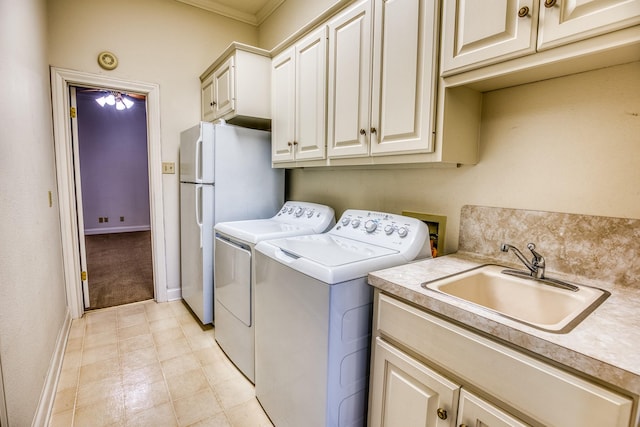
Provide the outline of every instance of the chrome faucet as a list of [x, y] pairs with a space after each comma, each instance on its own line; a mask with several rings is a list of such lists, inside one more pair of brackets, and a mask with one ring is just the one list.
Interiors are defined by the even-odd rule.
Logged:
[[504, 243], [501, 246], [501, 252], [507, 252], [511, 249], [517, 257], [527, 268], [531, 272], [531, 276], [536, 278], [541, 279], [545, 278], [544, 274], [545, 270], [545, 261], [544, 257], [535, 250], [535, 245], [532, 243], [528, 243], [527, 247], [533, 255], [532, 261], [528, 261], [522, 253], [517, 247]]

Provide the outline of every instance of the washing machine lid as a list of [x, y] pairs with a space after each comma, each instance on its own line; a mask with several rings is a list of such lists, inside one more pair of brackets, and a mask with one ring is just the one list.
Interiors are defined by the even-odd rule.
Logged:
[[258, 219], [256, 220], [250, 220], [230, 222], [223, 222], [216, 224], [215, 229], [216, 231], [250, 244], [255, 244], [263, 240], [281, 238], [289, 236], [295, 236], [303, 234], [310, 234], [315, 233], [313, 227], [287, 223], [271, 219]]
[[299, 258], [303, 258], [326, 267], [335, 267], [362, 262], [363, 261], [396, 254], [398, 251], [343, 237], [326, 233], [324, 234], [306, 235], [275, 240], [270, 242], [272, 245], [289, 254]]

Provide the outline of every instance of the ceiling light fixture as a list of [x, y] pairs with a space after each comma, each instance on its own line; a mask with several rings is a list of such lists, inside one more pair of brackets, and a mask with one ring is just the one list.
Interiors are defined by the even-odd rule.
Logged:
[[134, 103], [133, 101], [120, 92], [115, 91], [111, 91], [111, 92], [96, 99], [96, 101], [102, 108], [106, 105], [115, 106], [117, 110], [123, 110], [128, 109], [133, 107]]

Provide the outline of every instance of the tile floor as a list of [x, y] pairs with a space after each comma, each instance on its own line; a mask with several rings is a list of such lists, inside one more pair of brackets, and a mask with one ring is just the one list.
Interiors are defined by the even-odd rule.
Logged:
[[155, 427], [184, 426], [249, 427], [272, 426], [255, 397], [253, 386], [232, 364], [214, 341], [214, 328], [203, 329], [181, 300], [157, 304], [153, 300], [85, 313], [84, 318], [73, 320], [49, 427], [151, 426]]

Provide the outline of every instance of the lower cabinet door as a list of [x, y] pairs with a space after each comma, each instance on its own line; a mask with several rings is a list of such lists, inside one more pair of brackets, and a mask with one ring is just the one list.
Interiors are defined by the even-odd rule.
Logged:
[[530, 426], [500, 409], [469, 392], [463, 389], [460, 393], [460, 400], [458, 412], [457, 426], [462, 427], [526, 427]]
[[380, 338], [376, 338], [372, 370], [372, 384], [369, 414], [369, 427], [385, 427], [403, 426], [426, 427], [451, 427], [455, 425], [458, 399], [460, 386], [439, 374], [420, 362], [389, 344]]

